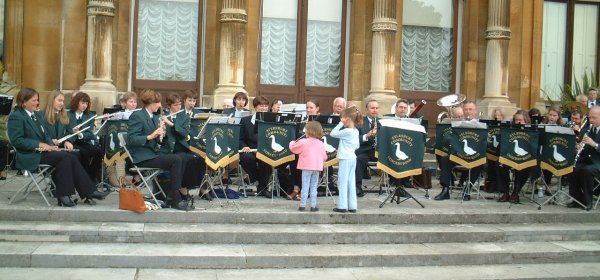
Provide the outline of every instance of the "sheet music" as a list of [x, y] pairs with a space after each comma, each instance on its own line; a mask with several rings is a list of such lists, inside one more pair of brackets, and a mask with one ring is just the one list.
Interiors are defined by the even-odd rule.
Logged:
[[387, 118], [383, 118], [378, 120], [382, 127], [390, 127], [402, 129], [407, 130], [415, 131], [419, 132], [426, 133], [425, 129], [420, 123], [416, 123], [416, 124], [411, 121], [409, 121], [402, 119]]
[[473, 128], [487, 129], [488, 128], [486, 123], [484, 123], [476, 121], [452, 121], [451, 123], [451, 127]]

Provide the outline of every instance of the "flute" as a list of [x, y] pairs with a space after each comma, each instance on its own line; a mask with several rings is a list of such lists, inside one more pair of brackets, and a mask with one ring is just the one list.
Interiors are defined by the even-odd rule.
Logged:
[[[57, 148], [50, 150], [53, 151], [58, 151], [75, 152], [79, 152], [79, 149], [69, 149], [71, 150], [64, 148]], [[41, 148], [35, 148], [35, 151], [38, 152], [45, 152], [45, 150]]]
[[74, 136], [84, 131], [85, 131], [92, 127], [90, 126], [89, 126], [85, 128], [76, 132], [63, 137], [57, 140], [59, 142], [57, 143], [61, 143]]
[[97, 115], [95, 114], [94, 116], [88, 119], [80, 124], [76, 125], [73, 129], [77, 129], [82, 126], [89, 122], [91, 120], [95, 120]]

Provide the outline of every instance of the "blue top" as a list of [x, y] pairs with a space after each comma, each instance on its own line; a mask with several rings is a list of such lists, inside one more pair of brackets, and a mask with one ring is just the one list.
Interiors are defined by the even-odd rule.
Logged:
[[343, 123], [341, 122], [330, 132], [330, 136], [340, 139], [338, 146], [337, 153], [337, 159], [356, 159], [355, 149], [356, 150], [360, 147], [359, 138], [359, 131], [355, 128], [344, 128], [342, 131]]

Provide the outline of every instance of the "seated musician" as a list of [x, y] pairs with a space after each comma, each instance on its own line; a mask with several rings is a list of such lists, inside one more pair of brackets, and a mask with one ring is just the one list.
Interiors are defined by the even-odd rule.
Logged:
[[339, 116], [341, 113], [346, 107], [346, 102], [345, 98], [342, 97], [338, 97], [334, 99], [332, 107], [332, 115], [335, 116]]
[[283, 101], [280, 99], [275, 99], [270, 106], [270, 107], [269, 111], [275, 113], [279, 113], [281, 109], [282, 104], [283, 106]]
[[[554, 106], [548, 109], [546, 120], [542, 123], [549, 125], [555, 125], [562, 126], [563, 122], [561, 116], [560, 109]], [[534, 180], [540, 177], [540, 173], [543, 174], [543, 179], [545, 183], [545, 195], [551, 195], [550, 191], [548, 190], [548, 186], [552, 178], [552, 173], [547, 170], [541, 170], [539, 165], [531, 170], [531, 176]]]
[[[401, 98], [396, 101], [395, 106], [395, 113], [390, 115], [394, 116], [392, 117], [401, 118], [407, 118], [409, 117], [408, 113], [409, 107], [409, 101], [405, 99]], [[406, 188], [412, 188], [409, 177], [398, 179], [392, 176], [391, 175], [389, 180], [392, 185], [397, 187], [401, 185], [405, 187]], [[399, 195], [403, 196], [404, 195], [402, 191], [401, 192], [400, 190]]]
[[253, 106], [256, 111], [253, 115], [244, 117], [240, 120], [240, 136], [239, 147], [241, 148], [242, 152], [240, 156], [240, 163], [247, 174], [251, 183], [258, 181], [257, 190], [258, 195], [265, 196], [271, 198], [271, 192], [266, 191], [269, 178], [271, 174], [271, 166], [256, 158], [256, 154], [250, 150], [258, 148], [257, 147], [258, 124], [256, 118], [256, 112], [267, 112], [269, 107], [269, 102], [265, 97], [259, 96], [253, 100]]
[[[449, 160], [449, 156], [443, 157], [439, 157], [437, 157], [440, 170], [441, 170], [440, 183], [442, 187], [442, 191], [433, 199], [438, 200], [443, 200], [450, 199], [449, 190], [452, 179], [452, 170], [457, 164]], [[476, 183], [482, 169], [482, 166], [478, 166], [471, 169], [470, 176], [468, 172], [463, 172], [461, 175], [461, 181], [463, 185], [468, 179], [470, 183], [464, 188], [463, 199], [465, 201], [470, 201], [470, 187]], [[464, 116], [473, 120], [478, 116], [478, 111], [473, 102], [469, 101], [464, 103], [462, 110], [460, 107], [453, 108], [453, 118]]]
[[48, 127], [48, 134], [52, 140], [53, 145], [64, 148], [67, 150], [72, 150], [73, 146], [72, 139], [68, 139], [61, 143], [58, 143], [58, 140], [69, 134], [67, 130], [70, 121], [66, 110], [65, 109], [65, 96], [60, 90], [53, 90], [50, 94], [46, 105], [43, 112], [44, 116], [43, 120], [46, 127]]
[[245, 108], [247, 106], [248, 102], [248, 97], [246, 93], [240, 91], [235, 94], [233, 98], [234, 106], [235, 107], [225, 109], [223, 110], [223, 114], [228, 116], [235, 117], [241, 117], [241, 112], [244, 112], [249, 110]]
[[186, 90], [181, 97], [183, 104], [183, 109], [185, 109], [185, 113], [187, 114], [189, 118], [193, 118], [196, 114], [201, 112], [200, 110], [196, 109], [195, 108], [197, 104], [197, 95], [195, 91], [187, 90]]
[[571, 120], [572, 128], [576, 134], [577, 135], [581, 135], [585, 133], [589, 127], [589, 123], [583, 121], [584, 117], [583, 113], [578, 110], [576, 110], [571, 113]]
[[182, 185], [183, 171], [183, 160], [181, 156], [176, 154], [159, 154], [160, 145], [159, 141], [165, 136], [165, 128], [162, 124], [163, 120], [155, 113], [161, 110], [161, 94], [152, 90], [145, 90], [141, 95], [141, 100], [144, 105], [144, 109], [133, 112], [130, 117], [128, 123], [128, 135], [127, 146], [133, 157], [133, 161], [137, 166], [142, 167], [159, 168], [170, 172], [170, 176], [171, 180], [169, 188], [163, 188], [167, 194], [167, 202], [174, 208], [180, 210], [190, 210], [194, 209], [193, 205], [187, 201], [183, 200], [179, 191]]
[[[589, 211], [592, 207], [592, 193], [595, 182], [594, 178], [600, 177], [600, 148], [598, 144], [600, 141], [600, 134], [598, 131], [600, 128], [600, 107], [595, 106], [590, 109], [588, 117], [588, 121], [590, 125], [590, 130], [582, 139], [582, 145], [584, 145], [578, 156], [573, 173], [569, 176], [569, 194], [576, 200], [580, 202], [584, 205], [582, 208]], [[579, 204], [573, 201], [566, 207], [573, 208], [580, 208]]]
[[[80, 92], [73, 97], [70, 103], [71, 111], [68, 112], [69, 120], [69, 124], [68, 131], [70, 134], [89, 127], [89, 129], [78, 134], [72, 138], [74, 142], [74, 148], [79, 149], [80, 159], [86, 171], [92, 180], [97, 182], [101, 182], [101, 168], [103, 152], [98, 143], [94, 130], [95, 125], [94, 120], [88, 121], [89, 119], [95, 117], [93, 113], [88, 110], [91, 107], [90, 98], [88, 94], [84, 92]], [[88, 120], [87, 124], [80, 126], [80, 125]]]
[[[504, 119], [504, 115], [501, 108], [496, 108], [492, 111], [491, 115], [491, 119], [493, 120], [502, 122]], [[514, 120], [514, 115], [513, 117], [513, 122]]]
[[[183, 178], [179, 191], [184, 201], [193, 199], [189, 193], [189, 189], [200, 186], [203, 178], [206, 167], [203, 159], [191, 151], [188, 141], [190, 138], [190, 119], [185, 110], [181, 111], [182, 104], [181, 99], [177, 93], [170, 93], [167, 98], [166, 101], [170, 114], [178, 113], [170, 117], [163, 117], [166, 129], [166, 133], [160, 150], [161, 154], [175, 154], [180, 156], [182, 160]], [[201, 198], [210, 200], [210, 196], [208, 195], [208, 191], [205, 189], [201, 191]]]
[[[498, 202], [505, 202], [509, 201], [512, 203], [519, 203], [519, 194], [522, 188], [526, 183], [531, 173], [531, 169], [536, 167], [529, 167], [522, 170], [514, 170], [514, 184], [512, 195], [509, 194], [510, 190], [509, 187], [510, 182], [509, 178], [510, 170], [511, 168], [509, 166], [500, 164], [498, 167], [497, 186], [497, 190], [503, 194], [498, 200]], [[518, 124], [522, 125], [531, 123], [528, 114], [525, 110], [518, 110], [513, 116], [512, 124]]]
[[379, 112], [379, 103], [375, 100], [370, 100], [366, 102], [366, 114], [363, 120], [363, 126], [359, 128], [359, 138], [360, 146], [355, 152], [357, 157], [355, 173], [356, 193], [359, 198], [365, 195], [362, 189], [362, 182], [363, 176], [365, 176], [367, 172], [367, 165], [369, 161], [376, 161], [375, 154], [375, 149], [376, 141], [375, 139], [379, 125], [377, 119]]
[[39, 164], [47, 164], [54, 167], [53, 178], [56, 188], [54, 193], [58, 200], [58, 206], [71, 207], [76, 206], [71, 197], [76, 191], [86, 204], [95, 204], [94, 199], [103, 199], [105, 195], [95, 189], [94, 184], [86, 174], [78, 159], [74, 154], [63, 151], [57, 151], [58, 146], [53, 145], [49, 128], [45, 126], [42, 114], [37, 111], [39, 103], [39, 94], [33, 88], [22, 88], [16, 97], [17, 105], [10, 114], [7, 126], [10, 142], [16, 150], [16, 168], [31, 171], [36, 169]]
[[120, 100], [120, 104], [123, 111], [116, 114], [115, 115], [112, 119], [119, 120], [128, 120], [132, 112], [137, 109], [137, 94], [134, 92], [128, 92], [124, 94]]

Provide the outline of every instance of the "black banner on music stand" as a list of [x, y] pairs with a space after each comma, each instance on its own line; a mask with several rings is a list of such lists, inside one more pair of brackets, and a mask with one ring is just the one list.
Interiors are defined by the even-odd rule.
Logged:
[[535, 130], [512, 128], [505, 127], [507, 128], [501, 128], [501, 139], [499, 163], [509, 166], [514, 169], [520, 170], [537, 165], [539, 136], [539, 132]]
[[494, 161], [498, 161], [499, 157], [500, 149], [500, 143], [501, 131], [500, 126], [489, 126], [488, 133], [488, 141], [486, 153], [487, 153], [487, 159]]
[[434, 148], [434, 153], [439, 156], [445, 157], [449, 155], [450, 151], [450, 147], [449, 138], [452, 132], [450, 123], [446, 123], [442, 124], [436, 124], [436, 136]]
[[339, 160], [337, 157], [337, 148], [339, 144], [339, 138], [331, 137], [330, 134], [331, 130], [337, 125], [335, 124], [322, 124], [324, 135], [322, 139], [324, 142], [327, 155], [327, 159], [324, 164], [324, 167], [328, 167], [333, 165], [339, 162]]
[[386, 143], [386, 145], [381, 144], [377, 146], [379, 156], [378, 158], [377, 167], [395, 178], [402, 178], [421, 174], [424, 154], [424, 150], [426, 134], [423, 127], [419, 125], [404, 124], [400, 127], [381, 126], [377, 133], [379, 143]]
[[206, 126], [206, 132], [205, 136], [206, 140], [206, 156], [205, 161], [207, 165], [214, 170], [216, 170], [221, 167], [225, 166], [230, 163], [229, 156], [233, 150], [230, 147], [230, 142], [239, 140], [230, 138], [230, 134], [228, 132], [228, 126], [225, 124], [212, 123], [208, 123]]
[[258, 141], [256, 158], [263, 161], [271, 166], [275, 167], [287, 162], [295, 160], [295, 156], [289, 149], [289, 143], [295, 140], [296, 136], [296, 124], [292, 123], [278, 123], [264, 122], [257, 120], [258, 124], [258, 133], [257, 137]]
[[128, 128], [128, 120], [108, 120], [103, 125], [98, 135], [104, 136], [105, 145], [104, 148], [104, 157], [103, 161], [105, 166], [109, 167], [113, 165], [118, 162], [124, 162], [127, 157], [126, 153], [122, 151], [118, 136], [118, 133], [123, 132], [127, 132]]
[[190, 133], [191, 137], [190, 142], [190, 150], [203, 158], [206, 158], [206, 140], [199, 137], [200, 131], [209, 118], [208, 116], [201, 116], [199, 117], [190, 119]]
[[540, 157], [540, 167], [551, 172], [556, 176], [562, 176], [573, 172], [575, 154], [576, 138], [574, 134], [565, 134], [548, 132], [544, 132], [542, 147], [542, 153]]
[[486, 153], [488, 132], [487, 128], [476, 128], [456, 127], [452, 127], [450, 156], [450, 160], [469, 169], [482, 165], [486, 163]]

